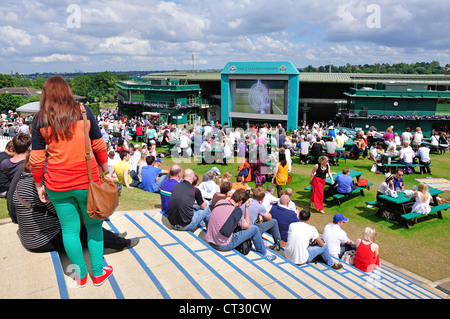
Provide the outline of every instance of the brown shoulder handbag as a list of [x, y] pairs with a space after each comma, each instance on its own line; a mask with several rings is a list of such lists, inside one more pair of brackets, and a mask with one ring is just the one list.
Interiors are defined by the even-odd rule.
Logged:
[[92, 180], [91, 161], [92, 156], [89, 135], [86, 111], [83, 105], [81, 103], [81, 110], [84, 123], [85, 145], [85, 154], [89, 179], [89, 184], [87, 202], [87, 213], [91, 218], [99, 220], [104, 220], [113, 214], [119, 203], [117, 188], [115, 184], [112, 180], [105, 179], [102, 168], [98, 166], [101, 184], [100, 186], [94, 181]]

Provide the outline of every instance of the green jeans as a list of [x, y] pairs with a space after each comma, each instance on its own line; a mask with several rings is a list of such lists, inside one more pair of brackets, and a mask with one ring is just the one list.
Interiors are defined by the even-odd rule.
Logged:
[[83, 189], [59, 192], [52, 191], [47, 189], [48, 196], [55, 208], [61, 225], [63, 242], [65, 250], [70, 261], [74, 266], [77, 277], [81, 279], [87, 275], [87, 268], [84, 260], [83, 249], [80, 238], [81, 221], [79, 212], [81, 211], [82, 219], [87, 231], [87, 242], [91, 263], [92, 271], [94, 276], [100, 276], [103, 272], [103, 238], [102, 221], [90, 218], [87, 212], [87, 189]]

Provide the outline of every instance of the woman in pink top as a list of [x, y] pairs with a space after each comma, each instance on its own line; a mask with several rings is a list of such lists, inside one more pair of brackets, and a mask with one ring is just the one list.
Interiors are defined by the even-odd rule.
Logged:
[[387, 127], [385, 134], [384, 133], [383, 137], [385, 140], [385, 142], [388, 142], [390, 138], [394, 139], [394, 135], [393, 131], [391, 127], [389, 127], [388, 129]]
[[357, 247], [355, 259], [355, 267], [365, 272], [370, 272], [377, 267], [378, 268], [380, 267], [379, 254], [379, 246], [373, 242], [376, 235], [376, 231], [371, 227], [366, 227], [364, 231], [362, 239], [358, 239], [356, 243]]

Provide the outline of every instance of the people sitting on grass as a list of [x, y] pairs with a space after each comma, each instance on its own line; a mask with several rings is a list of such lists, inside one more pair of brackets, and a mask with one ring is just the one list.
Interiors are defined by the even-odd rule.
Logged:
[[290, 224], [288, 232], [287, 244], [284, 248], [284, 252], [287, 259], [292, 262], [299, 265], [312, 262], [316, 257], [320, 256], [326, 264], [336, 270], [343, 268], [343, 265], [339, 263], [335, 263], [329, 252], [328, 245], [323, 240], [314, 226], [307, 224], [311, 216], [310, 211], [305, 209], [300, 212], [299, 217], [300, 221]]
[[146, 157], [147, 166], [143, 166], [141, 174], [142, 176], [142, 180], [138, 187], [143, 190], [148, 192], [155, 193], [159, 193], [161, 186], [168, 176], [169, 171], [161, 169], [159, 166], [161, 165], [162, 161], [160, 158], [156, 158], [150, 155]]
[[240, 175], [237, 175], [236, 177], [236, 181], [231, 185], [231, 189], [232, 191], [236, 191], [238, 189], [244, 189], [246, 191], [248, 190], [248, 186], [244, 182], [244, 177]]
[[114, 164], [112, 170], [109, 174], [117, 174], [118, 182], [123, 185], [130, 189], [139, 186], [140, 182], [136, 172], [133, 170], [131, 170], [131, 166], [129, 162], [130, 156], [130, 152], [125, 150], [120, 152], [120, 158], [121, 160]]

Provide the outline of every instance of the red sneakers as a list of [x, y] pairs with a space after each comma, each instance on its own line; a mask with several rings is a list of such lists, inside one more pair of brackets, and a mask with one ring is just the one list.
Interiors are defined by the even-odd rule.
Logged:
[[100, 276], [97, 276], [93, 278], [93, 281], [95, 286], [99, 286], [103, 284], [106, 280], [112, 273], [113, 272], [113, 268], [112, 266], [108, 266], [103, 268], [104, 273]]
[[85, 287], [87, 283], [88, 274], [86, 274], [86, 276], [84, 278], [80, 279], [76, 276], [76, 282], [78, 287], [81, 288]]

